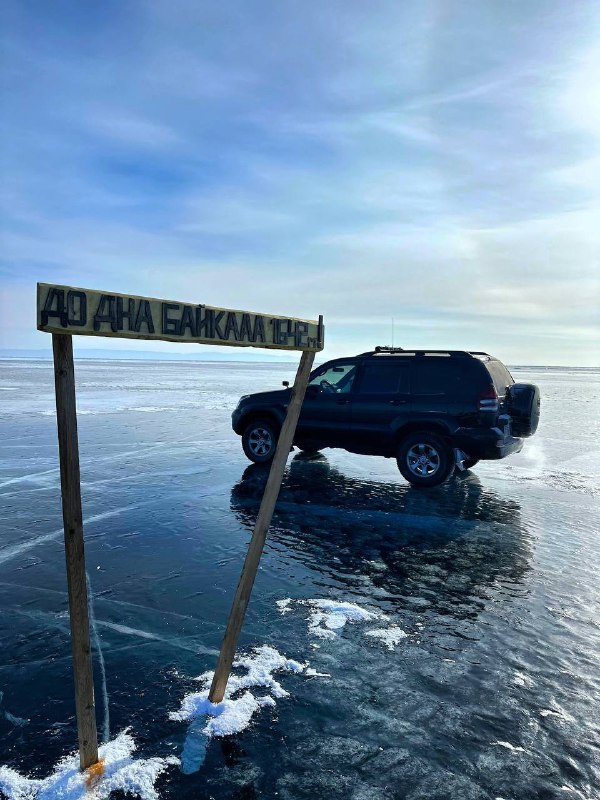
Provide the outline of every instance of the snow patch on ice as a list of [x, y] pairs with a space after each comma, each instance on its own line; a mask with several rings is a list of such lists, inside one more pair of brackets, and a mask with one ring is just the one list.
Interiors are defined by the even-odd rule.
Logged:
[[[404, 638], [409, 635], [398, 626], [388, 624], [388, 619], [385, 614], [372, 611], [350, 602], [336, 600], [315, 598], [311, 599], [295, 599], [288, 598], [275, 602], [281, 613], [285, 614], [292, 610], [293, 604], [309, 607], [308, 626], [308, 632], [311, 636], [327, 640], [335, 640], [347, 623], [370, 623], [377, 621], [389, 627], [373, 629], [365, 632], [367, 636], [381, 640], [391, 651]], [[312, 643], [311, 647], [319, 647]]]
[[515, 746], [508, 742], [504, 741], [498, 741], [491, 743], [494, 745], [501, 746], [513, 752], [526, 752], [525, 748], [519, 746]]
[[287, 598], [276, 602], [281, 614], [289, 612], [293, 603], [310, 607], [308, 622], [309, 635], [324, 639], [335, 639], [339, 631], [348, 623], [362, 623], [371, 622], [383, 616], [370, 611], [354, 603], [327, 599], [296, 599]]
[[206, 692], [190, 694], [183, 699], [180, 711], [170, 713], [169, 717], [173, 720], [191, 720], [200, 717], [208, 717], [208, 721], [202, 731], [209, 738], [213, 736], [221, 737], [238, 733], [248, 726], [254, 713], [260, 708], [259, 704], [255, 697], [248, 691], [236, 699], [225, 698], [222, 702], [215, 704], [208, 700], [208, 688]]
[[344, 602], [321, 600], [307, 600], [306, 603], [312, 607], [309, 618], [309, 634], [326, 639], [332, 639], [336, 637], [338, 631], [345, 627], [346, 623], [369, 622], [377, 618], [377, 616], [355, 604]]
[[534, 681], [526, 674], [522, 672], [516, 671], [513, 677], [513, 683], [516, 685], [526, 687], [531, 687], [534, 685]]
[[109, 742], [99, 748], [99, 757], [104, 763], [104, 770], [97, 783], [88, 787], [87, 775], [79, 770], [79, 754], [68, 755], [57, 764], [52, 775], [43, 779], [28, 778], [7, 767], [0, 766], [0, 791], [10, 800], [85, 800], [100, 800], [109, 796], [111, 792], [119, 791], [142, 800], [158, 800], [159, 796], [155, 788], [156, 779], [171, 765], [179, 764], [179, 759], [173, 756], [164, 758], [154, 757], [143, 759], [135, 759], [132, 755], [136, 748], [135, 741], [126, 729]]
[[[262, 706], [275, 704], [273, 697], [281, 698], [289, 695], [272, 673], [278, 671], [303, 672], [307, 666], [284, 656], [270, 646], [264, 645], [254, 649], [253, 654], [243, 655], [234, 662], [234, 667], [246, 668], [246, 675], [231, 675], [228, 682], [225, 697], [221, 703], [213, 704], [207, 699], [214, 672], [206, 672], [196, 679], [204, 685], [201, 692], [190, 694], [183, 698], [180, 710], [168, 714], [171, 720], [189, 720], [202, 716], [210, 716], [203, 732], [208, 736], [224, 736], [240, 732], [248, 725], [254, 713]], [[232, 698], [234, 694], [252, 687], [266, 687], [272, 695], [257, 699], [248, 691], [236, 698]]]
[[405, 638], [409, 635], [398, 626], [391, 626], [386, 629], [374, 629], [367, 631], [365, 635], [381, 640], [388, 648], [390, 650], [394, 650], [395, 646], [404, 638]]
[[[191, 723], [182, 754], [182, 772], [189, 774], [199, 769], [204, 760], [208, 740], [213, 737], [222, 737], [236, 734], [248, 727], [255, 713], [262, 707], [276, 707], [276, 698], [288, 697], [289, 693], [272, 674], [277, 671], [304, 673], [313, 676], [320, 675], [314, 670], [308, 672], [309, 666], [286, 657], [270, 646], [264, 645], [254, 649], [251, 654], [242, 654], [234, 663], [234, 668], [243, 668], [247, 673], [240, 675], [232, 673], [228, 681], [223, 701], [215, 704], [207, 700], [214, 672], [209, 671], [196, 678], [202, 685], [202, 691], [184, 696], [179, 711], [169, 713], [169, 719], [176, 721], [187, 721]], [[248, 689], [262, 687], [267, 689], [269, 694], [257, 697]]]
[[260, 707], [276, 707], [276, 701], [269, 694], [263, 697], [257, 698], [257, 702]]
[[178, 407], [172, 406], [139, 406], [135, 407], [127, 408], [121, 410], [134, 412], [147, 413], [153, 413], [172, 412], [182, 410]]
[[292, 599], [290, 598], [279, 600], [275, 602], [279, 610], [282, 615], [287, 613], [291, 611], [291, 607]]
[[554, 700], [552, 700], [552, 707], [547, 707], [540, 710], [540, 715], [543, 717], [555, 717], [564, 721], [571, 722], [575, 722], [574, 718]]

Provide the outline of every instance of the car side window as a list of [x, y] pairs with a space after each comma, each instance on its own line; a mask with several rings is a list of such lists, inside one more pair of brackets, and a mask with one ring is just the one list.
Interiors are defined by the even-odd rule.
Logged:
[[512, 376], [506, 367], [499, 360], [489, 360], [485, 365], [491, 377], [497, 392], [499, 396], [504, 396], [506, 393], [506, 389], [514, 383]]
[[416, 365], [414, 385], [414, 393], [425, 395], [445, 395], [449, 393], [455, 394], [462, 382], [462, 372], [456, 362], [448, 359], [426, 359]]
[[316, 386], [322, 393], [347, 393], [351, 391], [356, 374], [356, 364], [336, 364], [328, 367], [326, 365], [318, 370], [310, 381], [308, 386]]
[[359, 390], [361, 394], [388, 394], [409, 393], [409, 370], [408, 365], [392, 364], [366, 364], [363, 369]]

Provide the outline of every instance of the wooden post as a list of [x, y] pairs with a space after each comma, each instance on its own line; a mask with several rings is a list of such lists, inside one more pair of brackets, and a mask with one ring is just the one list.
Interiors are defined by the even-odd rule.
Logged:
[[55, 385], [65, 549], [76, 708], [80, 761], [80, 766], [83, 770], [98, 762], [98, 751], [89, 625], [81, 498], [72, 337], [70, 334], [56, 334], [52, 333], [54, 361]]
[[304, 351], [302, 355], [292, 391], [286, 417], [280, 433], [274, 458], [270, 470], [257, 518], [233, 602], [209, 694], [209, 700], [213, 703], [220, 703], [223, 699], [235, 654], [237, 642], [257, 572], [267, 534], [280, 488], [288, 456], [290, 452], [298, 420], [315, 355], [314, 351]]

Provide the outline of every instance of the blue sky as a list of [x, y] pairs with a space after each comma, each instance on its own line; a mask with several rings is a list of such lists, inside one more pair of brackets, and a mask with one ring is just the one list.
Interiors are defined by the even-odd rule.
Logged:
[[[1, 15], [1, 279], [0, 338], [2, 348], [50, 348], [49, 336], [35, 331], [35, 282], [43, 281], [307, 317], [326, 316], [326, 357], [354, 353], [391, 340], [391, 318], [395, 318], [395, 341], [406, 346], [487, 349], [510, 363], [599, 364], [600, 182], [600, 5], [596, 2], [421, 0], [218, 2], [175, 0], [78, 2], [4, 0]], [[163, 344], [115, 340], [110, 347], [160, 349]], [[107, 339], [78, 338], [79, 350], [109, 346]]]

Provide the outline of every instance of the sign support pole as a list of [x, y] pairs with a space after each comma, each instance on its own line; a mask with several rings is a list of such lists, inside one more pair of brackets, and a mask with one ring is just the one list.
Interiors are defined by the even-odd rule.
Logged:
[[83, 771], [98, 762], [98, 751], [89, 624], [81, 497], [72, 336], [68, 334], [56, 334], [52, 333], [55, 385], [65, 549], [76, 708], [80, 761], [80, 766]]
[[220, 703], [223, 699], [235, 654], [238, 637], [241, 630], [275, 505], [280, 489], [286, 464], [292, 445], [296, 427], [315, 355], [315, 351], [304, 351], [301, 357], [285, 419], [279, 438], [252, 536], [234, 598], [214, 675], [209, 694], [209, 702]]

